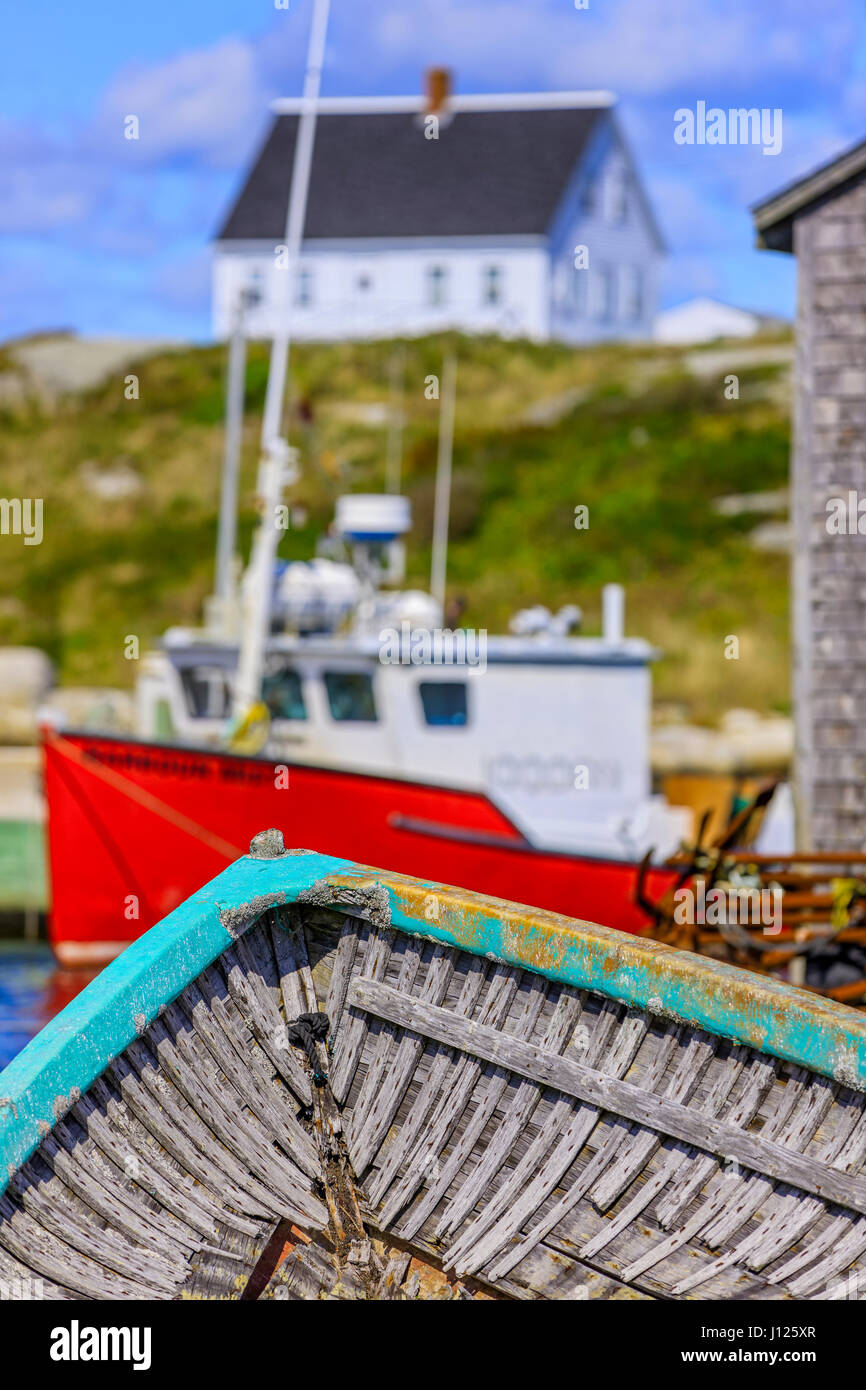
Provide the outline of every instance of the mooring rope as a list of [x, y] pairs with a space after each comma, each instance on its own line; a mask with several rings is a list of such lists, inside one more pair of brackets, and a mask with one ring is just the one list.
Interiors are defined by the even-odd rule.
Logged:
[[290, 1043], [303, 1048], [311, 1064], [314, 1082], [318, 1085], [324, 1084], [327, 1079], [326, 1075], [320, 1068], [316, 1050], [316, 1041], [325, 1041], [330, 1027], [330, 1022], [327, 1014], [323, 1012], [301, 1014], [294, 1022], [288, 1024], [288, 1038]]

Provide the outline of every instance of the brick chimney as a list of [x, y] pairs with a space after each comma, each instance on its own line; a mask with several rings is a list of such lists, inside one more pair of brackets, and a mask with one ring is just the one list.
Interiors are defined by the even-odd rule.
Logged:
[[426, 97], [426, 114], [442, 114], [446, 109], [451, 92], [451, 70], [441, 67], [435, 67], [427, 70], [425, 75]]

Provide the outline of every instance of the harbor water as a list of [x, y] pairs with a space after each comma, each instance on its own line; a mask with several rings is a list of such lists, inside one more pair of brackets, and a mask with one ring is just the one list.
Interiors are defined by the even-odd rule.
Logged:
[[0, 1070], [5, 1067], [36, 1033], [77, 994], [92, 977], [92, 972], [74, 972], [59, 969], [47, 943], [1, 940], [0, 945]]

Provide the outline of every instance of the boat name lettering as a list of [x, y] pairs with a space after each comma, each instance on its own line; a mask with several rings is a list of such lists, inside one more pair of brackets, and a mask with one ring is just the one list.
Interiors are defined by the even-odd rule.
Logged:
[[206, 759], [172, 756], [164, 757], [157, 754], [111, 751], [96, 747], [84, 748], [88, 757], [117, 769], [181, 777], [186, 779], [209, 780], [215, 777], [222, 781], [264, 783], [272, 778], [273, 772], [271, 765], [249, 767], [245, 762], [215, 764]]

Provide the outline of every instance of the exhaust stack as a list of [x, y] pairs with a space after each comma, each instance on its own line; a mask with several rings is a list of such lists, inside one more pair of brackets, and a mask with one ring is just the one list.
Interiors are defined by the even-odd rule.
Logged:
[[616, 644], [622, 642], [624, 638], [624, 607], [625, 593], [622, 584], [611, 583], [604, 586], [602, 590], [602, 634], [605, 641]]

